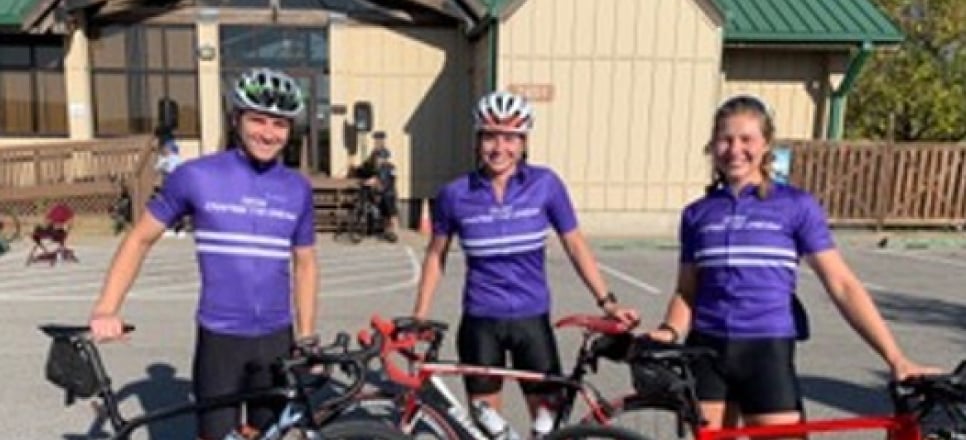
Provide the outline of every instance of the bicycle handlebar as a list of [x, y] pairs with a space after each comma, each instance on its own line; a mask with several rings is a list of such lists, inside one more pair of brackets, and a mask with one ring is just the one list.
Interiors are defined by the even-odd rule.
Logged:
[[637, 359], [661, 361], [670, 361], [688, 363], [701, 358], [708, 358], [715, 357], [716, 353], [712, 349], [705, 347], [693, 347], [680, 344], [660, 342], [646, 337], [638, 337], [632, 345], [628, 357], [631, 359]]
[[325, 346], [301, 347], [297, 349], [300, 355], [291, 359], [286, 359], [282, 361], [284, 369], [290, 369], [302, 366], [327, 365], [356, 364], [363, 367], [373, 358], [379, 355], [384, 343], [383, 335], [377, 335], [366, 344], [362, 345], [360, 349], [353, 351], [348, 351], [349, 338], [348, 334], [340, 332], [336, 337], [333, 343]]
[[[431, 361], [437, 359], [439, 349], [448, 326], [445, 322], [426, 320], [418, 320], [408, 317], [387, 320], [376, 314], [371, 317], [370, 324], [375, 333], [382, 336], [383, 340], [379, 356], [388, 377], [394, 382], [409, 388], [418, 388], [422, 385], [423, 379], [418, 373], [407, 372], [393, 361], [392, 356], [394, 352], [413, 362]], [[361, 345], [371, 345], [371, 337], [368, 331], [364, 330], [359, 333], [358, 338]], [[416, 347], [421, 343], [428, 344], [427, 348], [421, 353], [416, 352]]]
[[449, 329], [449, 324], [441, 321], [431, 320], [422, 320], [409, 317], [398, 317], [391, 320], [397, 332], [415, 332], [419, 333], [424, 332], [432, 332], [440, 335]]
[[890, 393], [897, 409], [901, 412], [914, 412], [920, 403], [927, 404], [966, 404], [966, 361], [964, 359], [952, 373], [911, 377], [902, 381], [890, 383]]

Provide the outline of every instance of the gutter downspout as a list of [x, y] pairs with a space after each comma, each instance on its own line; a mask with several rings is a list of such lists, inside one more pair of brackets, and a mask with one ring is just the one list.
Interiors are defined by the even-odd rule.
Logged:
[[489, 24], [488, 42], [489, 48], [489, 68], [487, 78], [487, 83], [488, 91], [496, 90], [497, 86], [498, 56], [499, 54], [498, 47], [499, 22], [501, 13], [508, 0], [488, 0], [486, 17], [484, 18]]
[[850, 60], [846, 70], [845, 76], [837, 89], [832, 92], [831, 99], [827, 133], [827, 138], [831, 140], [836, 140], [841, 139], [843, 133], [844, 111], [847, 98], [853, 87], [865, 63], [873, 52], [874, 46], [870, 41], [864, 41], [860, 47], [858, 52]]

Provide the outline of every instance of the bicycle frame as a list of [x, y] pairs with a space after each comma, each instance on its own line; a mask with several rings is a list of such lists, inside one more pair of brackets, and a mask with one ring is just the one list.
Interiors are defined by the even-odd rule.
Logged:
[[374, 191], [370, 186], [360, 183], [358, 189], [356, 201], [351, 208], [338, 224], [336, 233], [337, 237], [343, 235], [348, 235], [349, 241], [354, 244], [361, 242], [363, 238], [370, 235], [377, 229], [381, 228], [381, 224], [383, 220], [377, 204], [374, 199]]
[[[572, 390], [555, 407], [554, 429], [560, 427], [571, 414], [576, 396], [579, 393], [585, 403], [592, 409], [599, 410], [604, 401], [599, 391], [590, 384], [582, 381], [583, 372], [576, 367], [574, 372], [569, 376], [559, 376], [530, 371], [447, 362], [425, 362], [417, 366], [417, 373], [422, 383], [427, 383], [443, 397], [448, 406], [446, 410], [458, 424], [476, 439], [485, 440], [490, 438], [480, 432], [471, 418], [466, 416], [467, 410], [441, 379], [445, 376], [470, 376], [493, 377], [521, 382], [545, 383], [559, 385], [566, 390]], [[406, 399], [416, 398], [413, 392]]]
[[923, 440], [917, 418], [910, 414], [901, 414], [893, 416], [874, 416], [805, 421], [800, 423], [720, 429], [698, 428], [694, 440], [721, 440], [743, 438], [765, 438], [775, 436], [801, 436], [813, 433], [828, 432], [847, 432], [867, 430], [884, 430], [888, 435], [888, 440]]
[[[215, 397], [194, 402], [174, 405], [127, 419], [120, 414], [118, 401], [99, 352], [93, 342], [85, 337], [80, 338], [80, 349], [86, 353], [95, 376], [98, 388], [96, 396], [104, 405], [94, 405], [110, 422], [113, 433], [110, 440], [126, 440], [136, 430], [155, 422], [186, 414], [198, 413], [210, 409], [232, 406], [251, 401], [273, 399], [287, 402], [275, 423], [263, 431], [257, 439], [264, 440], [278, 440], [289, 428], [302, 427], [317, 433], [327, 421], [317, 422], [312, 415], [313, 408], [305, 385], [296, 373], [297, 368], [313, 364], [334, 364], [349, 365], [355, 379], [343, 394], [320, 405], [337, 411], [361, 391], [364, 384], [365, 370], [364, 361], [376, 354], [377, 348], [368, 348], [354, 353], [343, 352], [343, 360], [335, 360], [339, 355], [327, 355], [324, 350], [335, 348], [347, 349], [348, 335], [340, 335], [332, 345], [318, 348], [318, 353], [306, 353], [304, 358], [281, 360], [281, 368], [286, 378], [286, 385], [243, 393]], [[73, 327], [71, 331], [75, 334], [80, 327]], [[381, 339], [372, 346], [381, 346]], [[134, 330], [131, 326], [127, 331]]]
[[[806, 436], [813, 433], [846, 432], [877, 430], [885, 431], [887, 440], [923, 440], [923, 430], [920, 424], [922, 415], [937, 407], [948, 411], [950, 402], [963, 403], [966, 399], [966, 392], [963, 384], [966, 380], [966, 360], [950, 375], [940, 375], [912, 378], [892, 386], [892, 398], [896, 412], [890, 415], [865, 415], [849, 417], [809, 420], [793, 423], [757, 426], [718, 428], [713, 429], [704, 426], [699, 403], [693, 389], [693, 381], [687, 381], [690, 385], [684, 408], [676, 408], [680, 422], [685, 413], [695, 415], [693, 419], [684, 418], [690, 426], [695, 440], [721, 440], [743, 438], [753, 439], [798, 436]], [[693, 359], [701, 349], [670, 346], [663, 348], [645, 348], [636, 355], [654, 362], [660, 359], [684, 366], [682, 374], [690, 376], [689, 359]], [[640, 396], [635, 393], [620, 400], [626, 411], [630, 402], [631, 412], [649, 409], [648, 407], [632, 405]], [[954, 418], [960, 421], [966, 420], [962, 411], [957, 409]], [[587, 415], [584, 420], [589, 421], [593, 419], [600, 421], [599, 415]], [[609, 419], [605, 424], [612, 424]]]
[[[607, 420], [606, 402], [599, 391], [591, 384], [582, 380], [594, 362], [591, 354], [589, 337], [594, 333], [588, 330], [577, 356], [577, 361], [568, 377], [518, 369], [474, 365], [455, 362], [425, 361], [424, 358], [434, 359], [441, 339], [433, 340], [427, 356], [418, 355], [411, 351], [418, 342], [426, 342], [417, 334], [396, 334], [395, 325], [377, 316], [372, 316], [372, 327], [382, 334], [384, 341], [380, 356], [387, 375], [394, 382], [406, 388], [402, 397], [402, 424], [411, 423], [417, 415], [422, 405], [430, 405], [419, 396], [419, 391], [427, 384], [444, 399], [447, 408], [442, 408], [457, 424], [461, 428], [474, 439], [485, 440], [490, 438], [478, 429], [466, 408], [442, 380], [442, 376], [475, 376], [496, 377], [521, 382], [543, 383], [559, 385], [562, 389], [560, 401], [554, 403], [555, 417], [552, 428], [557, 429], [570, 418], [578, 393], [601, 423]], [[412, 372], [404, 371], [390, 358], [394, 352], [414, 362], [416, 369]], [[557, 327], [578, 325], [586, 327], [586, 323], [565, 319], [557, 322]], [[360, 341], [365, 344], [364, 336]]]
[[[267, 399], [291, 400], [292, 393], [305, 393], [294, 387], [286, 387], [202, 400], [194, 403], [178, 404], [140, 415], [131, 419], [126, 419], [120, 415], [117, 403], [112, 392], [101, 396], [106, 405], [101, 409], [106, 411], [114, 432], [111, 440], [119, 440], [128, 439], [135, 430], [159, 421], [185, 414], [192, 414], [211, 409], [237, 405], [249, 401]], [[262, 433], [258, 438], [262, 440], [277, 440], [288, 429], [306, 423], [311, 424], [312, 417], [304, 417], [308, 410], [308, 398], [304, 397], [304, 401], [300, 398], [298, 403], [290, 402], [285, 406], [276, 422]], [[319, 426], [310, 426], [310, 429], [318, 430]], [[302, 406], [307, 409], [298, 409]]]

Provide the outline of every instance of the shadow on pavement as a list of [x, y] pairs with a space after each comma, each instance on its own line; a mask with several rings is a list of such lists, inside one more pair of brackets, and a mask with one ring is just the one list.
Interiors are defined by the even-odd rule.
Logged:
[[[176, 369], [169, 364], [153, 363], [146, 368], [147, 377], [130, 383], [115, 391], [118, 403], [123, 405], [126, 400], [133, 398], [137, 399], [146, 414], [170, 406], [187, 403], [189, 401], [192, 388], [190, 380], [175, 377]], [[139, 431], [147, 431], [149, 439], [186, 439], [195, 438], [195, 421], [193, 413], [150, 424]], [[63, 439], [68, 440], [95, 439], [110, 438], [110, 424], [105, 415], [97, 415], [85, 434], [64, 434]], [[128, 418], [136, 415], [128, 414]]]
[[961, 317], [966, 316], [966, 304], [933, 298], [924, 298], [905, 293], [879, 290], [875, 290], [872, 295], [885, 319], [891, 321], [938, 327], [951, 330], [960, 335], [966, 329], [966, 321]]
[[834, 378], [805, 375], [800, 375], [800, 381], [804, 398], [848, 413], [860, 415], [886, 415], [892, 413], [892, 407], [887, 388], [887, 378], [882, 375], [882, 386], [870, 387], [858, 384], [846, 382]]

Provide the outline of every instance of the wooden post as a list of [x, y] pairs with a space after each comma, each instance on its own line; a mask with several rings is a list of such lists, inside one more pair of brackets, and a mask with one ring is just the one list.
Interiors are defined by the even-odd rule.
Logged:
[[896, 151], [893, 143], [887, 143], [876, 148], [878, 168], [875, 180], [875, 207], [876, 217], [875, 224], [877, 232], [881, 232], [884, 227], [886, 216], [893, 210], [892, 202], [893, 190], [896, 184], [894, 181], [894, 171], [895, 163], [894, 158]]

